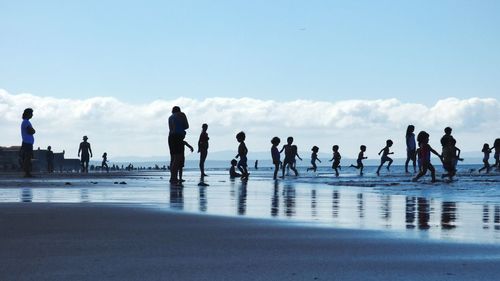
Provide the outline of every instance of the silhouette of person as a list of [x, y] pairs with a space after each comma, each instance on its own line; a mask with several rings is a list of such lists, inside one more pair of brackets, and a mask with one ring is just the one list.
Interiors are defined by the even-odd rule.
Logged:
[[107, 162], [108, 162], [107, 157], [107, 152], [104, 152], [102, 156], [101, 170], [102, 169], [106, 169], [106, 172], [110, 173], [109, 172], [109, 168]]
[[285, 157], [282, 166], [282, 178], [284, 178], [285, 174], [285, 169], [288, 167], [294, 171], [296, 177], [297, 175], [298, 177], [298, 172], [296, 169], [295, 165], [296, 159], [295, 157], [299, 158], [302, 162], [302, 158], [298, 155], [298, 150], [296, 145], [292, 145], [294, 139], [291, 136], [287, 138], [287, 144], [283, 146], [281, 150], [280, 149], [280, 153], [284, 151], [285, 153]]
[[231, 166], [229, 171], [230, 177], [230, 178], [234, 178], [241, 177], [241, 174], [237, 173], [236, 171], [236, 167], [238, 163], [239, 162], [235, 159], [234, 158], [231, 162]]
[[87, 142], [88, 138], [87, 136], [83, 136], [83, 142], [80, 143], [78, 152], [78, 156], [79, 158], [81, 154], [81, 159], [82, 173], [88, 173], [89, 162], [92, 155], [93, 157], [90, 143]]
[[207, 132], [208, 126], [206, 123], [202, 125], [202, 131], [200, 134], [198, 142], [198, 153], [200, 153], [199, 167], [200, 169], [201, 177], [207, 176], [205, 173], [204, 165], [207, 157], [209, 145], [209, 137]]
[[186, 134], [186, 130], [190, 127], [186, 116], [177, 105], [172, 108], [172, 113], [168, 120], [169, 130], [169, 135], [168, 140], [170, 155], [171, 156], [170, 171], [171, 176], [170, 179], [170, 183], [177, 185], [181, 185], [178, 175], [181, 167], [183, 157], [184, 149], [184, 139]]
[[243, 179], [247, 179], [249, 175], [247, 168], [247, 158], [248, 150], [245, 144], [246, 134], [242, 131], [236, 135], [236, 140], [240, 143], [238, 147], [238, 154], [234, 157], [236, 158], [240, 158], [240, 159], [237, 166], [241, 173], [241, 178]]
[[407, 158], [405, 164], [405, 173], [409, 173], [408, 169], [408, 165], [410, 161], [410, 159], [413, 163], [413, 170], [415, 174], [416, 172], [416, 147], [415, 136], [414, 132], [415, 128], [414, 125], [410, 125], [407, 127], [406, 134], [406, 140]]
[[494, 157], [495, 161], [494, 167], [497, 167], [495, 168], [500, 169], [500, 138], [496, 138], [498, 139], [495, 139], [493, 147], [495, 151]]
[[53, 173], [54, 169], [54, 154], [52, 150], [51, 151], [51, 146], [48, 146], [47, 148], [47, 152], [46, 156], [47, 160], [47, 169], [48, 173]]
[[489, 144], [485, 143], [484, 143], [482, 151], [484, 156], [483, 155], [483, 160], [484, 166], [478, 170], [478, 174], [479, 173], [483, 170], [486, 169], [486, 173], [489, 173], [491, 167], [490, 166], [489, 161], [490, 153], [492, 152], [492, 148], [489, 147]]
[[312, 152], [311, 157], [311, 161], [312, 167], [306, 169], [308, 170], [305, 171], [313, 170], [313, 172], [316, 172], [317, 170], [316, 160], [317, 161], [321, 162], [320, 158], [319, 160], [317, 154], [319, 150], [320, 149], [316, 146], [313, 146], [311, 150]]
[[333, 154], [332, 159], [328, 161], [333, 161], [332, 166], [332, 168], [335, 172], [336, 177], [340, 176], [339, 175], [338, 169], [340, 169], [340, 164], [341, 156], [338, 150], [339, 150], [339, 146], [338, 145], [334, 145], [332, 148]]
[[386, 141], [386, 145], [383, 149], [382, 148], [378, 154], [379, 156], [382, 152], [381, 162], [376, 172], [376, 173], [378, 176], [381, 168], [385, 162], [389, 162], [387, 168], [388, 172], [390, 169], [390, 167], [393, 162], [393, 160], [387, 155], [394, 154], [393, 152], [390, 152], [390, 148], [393, 144], [393, 141], [389, 139], [389, 140]]
[[[435, 175], [435, 169], [431, 162], [431, 152], [437, 156], [442, 160], [442, 156], [433, 149], [429, 144], [429, 139], [430, 137], [428, 133], [424, 131], [420, 131], [417, 137], [417, 141], [419, 146], [418, 153], [418, 159], [421, 169], [417, 176], [412, 179], [412, 181], [416, 181], [427, 173], [427, 169], [431, 171], [432, 182], [436, 182]], [[444, 140], [447, 141], [449, 140]]]
[[463, 161], [463, 160], [460, 156], [460, 149], [456, 147], [456, 140], [452, 138], [453, 139], [448, 139], [449, 143], [447, 143], [443, 149], [442, 157], [443, 159], [443, 167], [447, 173], [443, 174], [441, 178], [448, 177], [450, 181], [452, 180], [456, 173], [456, 168], [458, 160]]
[[357, 169], [360, 169], [360, 176], [364, 175], [363, 174], [364, 165], [363, 165], [362, 161], [363, 159], [367, 159], [368, 158], [364, 156], [364, 154], [366, 151], [366, 147], [365, 145], [361, 145], [360, 147], [360, 151], [358, 155], [357, 161], [357, 165], [355, 166], [351, 164], [350, 167], [353, 167]]
[[258, 168], [258, 160], [255, 160], [254, 167], [257, 171]]
[[452, 130], [452, 128], [448, 127], [447, 126], [444, 130], [445, 134], [442, 137], [440, 141], [441, 144], [443, 148], [453, 139], [454, 139], [452, 135], [451, 136]]
[[276, 180], [279, 169], [280, 163], [281, 163], [280, 158], [280, 153], [278, 149], [278, 146], [280, 142], [280, 138], [278, 137], [274, 137], [271, 141], [272, 145], [271, 149], [271, 153], [273, 164], [275, 168], [274, 170], [273, 179]]
[[22, 116], [21, 130], [22, 142], [20, 153], [25, 177], [32, 177], [31, 171], [32, 169], [32, 165], [31, 161], [33, 157], [33, 150], [35, 129], [32, 126], [31, 122], [29, 121], [33, 116], [33, 109], [29, 108], [26, 108], [23, 113]]

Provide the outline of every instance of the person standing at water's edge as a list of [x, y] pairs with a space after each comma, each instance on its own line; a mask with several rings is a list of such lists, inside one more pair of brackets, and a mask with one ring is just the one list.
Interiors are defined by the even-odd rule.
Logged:
[[33, 109], [29, 108], [26, 108], [23, 113], [22, 118], [23, 120], [21, 125], [21, 129], [22, 143], [20, 152], [22, 161], [23, 169], [25, 173], [24, 177], [32, 177], [31, 171], [32, 167], [31, 161], [33, 156], [33, 150], [34, 138], [35, 130], [29, 120], [33, 117]]
[[414, 132], [415, 128], [414, 125], [409, 125], [407, 128], [406, 134], [406, 138], [407, 158], [405, 164], [405, 173], [409, 173], [408, 169], [408, 165], [410, 161], [410, 159], [413, 163], [413, 171], [415, 174], [416, 170], [416, 147], [415, 136]]
[[87, 142], [88, 138], [87, 136], [83, 136], [83, 142], [80, 143], [78, 152], [78, 156], [79, 158], [81, 154], [81, 159], [82, 173], [88, 173], [88, 169], [90, 158], [92, 158], [93, 157], [90, 143]]
[[170, 183], [175, 184], [179, 184], [179, 179], [178, 175], [182, 162], [184, 150], [184, 139], [186, 134], [186, 130], [190, 127], [186, 116], [177, 105], [172, 108], [172, 113], [168, 120], [169, 132], [168, 143], [171, 157], [170, 170], [171, 175], [170, 179]]
[[200, 158], [199, 165], [201, 176], [202, 177], [206, 176], [204, 167], [205, 161], [207, 157], [209, 144], [209, 137], [207, 132], [208, 126], [207, 124], [203, 124], [202, 127], [202, 131], [199, 137], [198, 144], [198, 153], [200, 153]]

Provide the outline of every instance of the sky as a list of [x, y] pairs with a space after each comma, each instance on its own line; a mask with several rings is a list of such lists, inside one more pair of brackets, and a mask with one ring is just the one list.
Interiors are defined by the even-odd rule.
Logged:
[[[440, 135], [444, 126], [455, 126], [465, 148], [473, 151], [500, 135], [500, 128], [490, 120], [498, 120], [500, 89], [500, 1], [494, 1], [142, 1], [0, 1], [0, 112], [1, 145], [18, 144], [18, 111], [29, 106], [35, 109], [34, 123], [41, 127], [36, 140], [43, 146], [52, 141], [67, 149], [87, 134], [97, 142], [114, 144], [114, 155], [142, 155], [169, 154], [164, 144], [166, 119], [174, 102], [180, 105], [191, 120], [190, 142], [196, 143], [202, 122], [211, 122], [212, 150], [236, 149], [233, 134], [241, 129], [251, 132], [249, 140], [254, 150], [266, 151], [270, 137], [276, 133], [283, 139], [293, 134], [306, 152], [310, 146], [320, 144], [326, 152], [337, 141], [345, 146], [346, 153], [355, 155], [361, 141], [374, 141], [372, 154], [382, 148], [387, 138], [399, 140], [409, 122]], [[395, 140], [395, 150], [404, 153], [404, 145]], [[55, 139], [50, 130], [61, 131]], [[125, 139], [135, 141], [129, 146]], [[62, 115], [54, 116], [57, 108]]]

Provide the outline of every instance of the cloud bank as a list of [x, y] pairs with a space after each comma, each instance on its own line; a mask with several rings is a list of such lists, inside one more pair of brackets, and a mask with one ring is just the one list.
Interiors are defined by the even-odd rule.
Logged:
[[451, 126], [462, 150], [479, 152], [484, 142], [490, 143], [500, 135], [498, 123], [500, 119], [500, 103], [496, 98], [444, 99], [437, 102], [432, 106], [403, 102], [396, 99], [374, 100], [348, 100], [333, 102], [298, 100], [283, 102], [245, 98], [236, 99], [215, 97], [202, 100], [179, 98], [172, 100], [158, 100], [145, 104], [130, 104], [111, 97], [97, 97], [83, 100], [43, 97], [30, 94], [12, 94], [0, 89], [0, 146], [20, 145], [19, 128], [23, 109], [31, 106], [34, 110], [33, 126], [37, 129], [35, 147], [51, 145], [57, 151], [66, 150], [68, 157], [75, 157], [82, 135], [88, 135], [95, 154], [94, 160], [106, 150], [110, 156], [157, 156], [168, 155], [167, 137], [168, 131], [167, 122], [172, 106], [179, 105], [189, 118], [191, 127], [188, 131], [187, 141], [196, 146], [202, 123], [209, 123], [210, 151], [236, 150], [237, 143], [233, 135], [241, 130], [247, 132], [247, 145], [251, 151], [269, 151], [271, 138], [276, 135], [284, 142], [287, 136], [294, 136], [300, 151], [308, 151], [314, 145], [320, 146], [320, 152], [330, 153], [332, 144], [340, 144], [343, 157], [355, 157], [360, 144], [368, 145], [368, 155], [374, 157], [389, 137], [394, 140], [395, 157], [405, 157], [404, 135], [407, 124], [415, 124], [416, 131], [425, 130], [431, 134], [431, 145], [438, 147], [443, 128]]

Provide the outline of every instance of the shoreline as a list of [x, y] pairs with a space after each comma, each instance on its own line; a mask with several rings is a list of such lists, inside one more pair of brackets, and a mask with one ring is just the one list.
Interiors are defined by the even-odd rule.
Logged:
[[0, 234], [0, 276], [4, 280], [14, 279], [19, 280], [85, 280], [96, 279], [119, 280], [328, 280], [336, 279], [345, 280], [476, 280], [490, 278], [494, 280], [500, 272], [500, 246], [492, 245], [454, 243], [390, 237], [376, 231], [339, 229], [312, 227], [258, 219], [211, 216], [110, 204], [2, 203], [0, 207], [0, 221], [3, 229]]

